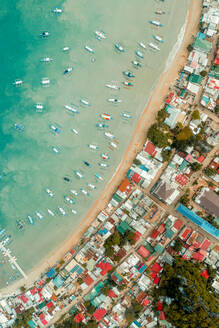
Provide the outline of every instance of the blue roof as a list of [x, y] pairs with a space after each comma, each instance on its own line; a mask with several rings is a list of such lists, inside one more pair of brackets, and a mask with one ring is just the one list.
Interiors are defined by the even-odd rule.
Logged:
[[146, 269], [146, 265], [145, 264], [138, 269], [139, 273], [143, 273]]
[[51, 278], [55, 276], [56, 272], [55, 268], [51, 268], [46, 274], [48, 278]]
[[108, 231], [108, 229], [104, 228], [102, 230], [101, 228], [98, 232], [98, 234], [102, 235], [101, 236], [105, 235]]
[[79, 265], [78, 264], [74, 266], [71, 271], [73, 273], [79, 269]]
[[84, 270], [80, 267], [77, 272], [79, 276]]
[[36, 324], [32, 321], [34, 320], [30, 320], [28, 323], [28, 324], [31, 328], [35, 328], [36, 326]]
[[206, 36], [206, 34], [205, 33], [199, 32], [197, 36], [199, 39], [205, 40]]
[[64, 282], [64, 281], [59, 275], [57, 276], [53, 279], [53, 284], [58, 288], [62, 286]]
[[150, 170], [148, 168], [141, 164], [140, 166], [140, 170], [141, 169], [145, 171], [148, 172]]
[[184, 205], [180, 204], [177, 208], [176, 210], [187, 218], [189, 219], [196, 224], [213, 236], [217, 238], [219, 237], [219, 230], [213, 226], [205, 220], [190, 210], [186, 207]]
[[136, 320], [132, 322], [138, 327], [141, 327], [141, 324]]

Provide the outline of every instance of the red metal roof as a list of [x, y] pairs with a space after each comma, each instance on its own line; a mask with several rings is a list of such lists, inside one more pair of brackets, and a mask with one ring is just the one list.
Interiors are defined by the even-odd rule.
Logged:
[[51, 300], [50, 302], [46, 304], [47, 308], [49, 308], [53, 306], [53, 302]]
[[89, 286], [95, 281], [89, 276], [91, 275], [87, 274], [83, 279], [84, 283], [85, 283]]
[[157, 152], [156, 150], [156, 146], [154, 146], [151, 142], [147, 142], [147, 144], [144, 150], [146, 152], [152, 156], [155, 156]]
[[138, 241], [141, 236], [141, 233], [137, 231], [135, 231], [134, 240], [136, 243]]
[[182, 174], [178, 174], [175, 179], [181, 186], [183, 186], [188, 182], [188, 178], [186, 177]]
[[189, 162], [191, 161], [193, 157], [192, 156], [191, 154], [188, 154], [185, 158], [186, 161]]
[[39, 316], [40, 320], [43, 320], [45, 317], [44, 313], [41, 313]]
[[99, 273], [103, 276], [109, 271], [113, 268], [111, 264], [107, 262], [102, 261], [96, 266], [102, 269], [103, 270]]
[[202, 262], [204, 258], [204, 254], [203, 256], [200, 252], [195, 252], [197, 253], [193, 253], [192, 257], [197, 260], [201, 262]]
[[154, 271], [153, 271], [151, 275], [151, 278], [154, 279], [156, 278], [158, 273]]
[[201, 163], [205, 160], [205, 158], [202, 154], [201, 156], [197, 158], [197, 161]]
[[165, 228], [165, 224], [163, 223], [158, 227], [157, 231], [159, 231], [159, 233], [163, 233], [166, 229]]
[[211, 242], [207, 239], [205, 239], [200, 247], [201, 249], [205, 250], [209, 249], [208, 248], [211, 244]]
[[201, 276], [207, 279], [209, 278], [209, 275], [207, 270], [204, 270], [201, 274]]
[[160, 277], [156, 276], [158, 277], [154, 277], [156, 278], [153, 280], [153, 282], [156, 286], [159, 282], [160, 281]]
[[166, 317], [163, 311], [160, 311], [159, 320], [166, 320]]
[[158, 301], [157, 305], [157, 309], [158, 311], [162, 311], [163, 309], [163, 305], [161, 301]]
[[131, 185], [128, 179], [126, 178], [125, 178], [119, 187], [119, 189], [121, 192], [125, 192], [127, 193], [131, 191]]
[[182, 232], [181, 238], [185, 240], [189, 235], [191, 233], [191, 229], [187, 228], [186, 228], [183, 233]]
[[180, 219], [177, 219], [173, 226], [176, 230], [179, 230], [181, 227], [183, 223], [182, 222]]
[[143, 306], [148, 306], [146, 305], [150, 304], [150, 300], [149, 299], [145, 299], [142, 303]]
[[140, 247], [137, 252], [144, 258], [147, 258], [150, 254], [150, 253], [144, 246], [140, 246]]
[[100, 308], [96, 310], [93, 314], [94, 318], [98, 321], [100, 321], [105, 315], [107, 311], [103, 308]]
[[21, 299], [23, 303], [27, 303], [28, 302], [28, 298], [23, 294], [20, 296], [20, 300]]
[[162, 268], [158, 263], [155, 263], [151, 266], [151, 270], [158, 273], [159, 272], [163, 269]]
[[153, 239], [156, 239], [159, 234], [159, 231], [157, 230], [153, 230], [151, 236], [149, 236]]
[[116, 296], [115, 292], [111, 289], [110, 291], [109, 289], [108, 296], [111, 298], [116, 298]]
[[45, 320], [42, 320], [41, 322], [44, 326], [48, 324], [47, 320], [43, 319]]
[[131, 178], [135, 183], [139, 183], [141, 180], [141, 178], [139, 174], [135, 172]]
[[74, 318], [76, 322], [80, 322], [83, 321], [84, 317], [85, 316], [81, 313], [78, 313]]

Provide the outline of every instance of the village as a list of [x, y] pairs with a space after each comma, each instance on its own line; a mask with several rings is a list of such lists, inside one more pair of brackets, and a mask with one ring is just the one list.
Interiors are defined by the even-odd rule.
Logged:
[[[22, 287], [19, 293], [0, 298], [0, 327], [62, 327], [62, 320], [70, 320], [81, 326], [102, 328], [125, 327], [139, 328], [170, 327], [163, 306], [164, 297], [160, 297], [155, 307], [153, 299], [153, 290], [157, 289], [162, 279], [162, 272], [166, 263], [172, 265], [176, 255], [187, 261], [200, 264], [202, 277], [207, 280], [211, 277], [208, 268], [218, 269], [219, 265], [219, 149], [218, 145], [219, 103], [219, 45], [218, 40], [219, 12], [217, 0], [204, 0], [200, 23], [200, 30], [188, 48], [188, 57], [186, 65], [181, 69], [175, 82], [171, 87], [154, 123], [149, 130], [143, 149], [138, 153], [124, 179], [108, 204], [99, 214], [82, 237], [79, 244], [73, 247], [56, 265], [52, 267], [33, 284], [31, 288]], [[217, 273], [212, 283], [215, 292], [219, 294], [219, 274]]]

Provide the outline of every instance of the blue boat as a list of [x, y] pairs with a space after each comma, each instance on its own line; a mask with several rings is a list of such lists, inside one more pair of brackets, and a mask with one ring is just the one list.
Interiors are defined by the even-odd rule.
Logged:
[[55, 133], [59, 133], [57, 134], [61, 133], [61, 129], [56, 126], [57, 125], [50, 124], [50, 129]]
[[96, 127], [101, 128], [107, 128], [110, 126], [104, 123], [98, 122], [96, 125]]
[[24, 125], [22, 124], [15, 123], [14, 126], [17, 130], [22, 131], [24, 130]]
[[33, 219], [29, 214], [27, 217], [28, 224], [29, 223], [33, 225], [34, 223]]

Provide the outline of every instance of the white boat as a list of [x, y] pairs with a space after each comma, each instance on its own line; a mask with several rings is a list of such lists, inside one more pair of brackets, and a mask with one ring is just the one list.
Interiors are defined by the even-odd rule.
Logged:
[[121, 103], [122, 101], [122, 100], [115, 98], [108, 98], [107, 101], [113, 103]]
[[35, 212], [36, 216], [40, 219], [42, 220], [44, 218], [42, 214], [40, 212], [36, 211]]
[[23, 81], [20, 79], [16, 79], [13, 83], [14, 85], [19, 86], [23, 84]]
[[130, 114], [126, 112], [122, 112], [121, 115], [122, 118], [126, 119], [130, 119], [132, 117], [131, 114]]
[[74, 172], [77, 177], [81, 179], [84, 179], [84, 177], [79, 171], [75, 170]]
[[105, 119], [106, 120], [112, 120], [112, 115], [111, 114], [103, 113], [102, 115], [101, 113], [101, 118]]
[[67, 74], [71, 73], [73, 69], [73, 67], [69, 67], [65, 69], [63, 73], [64, 74], [66, 75]]
[[104, 128], [108, 128], [109, 126], [108, 125], [104, 123], [98, 122], [96, 125], [97, 127], [103, 129]]
[[146, 49], [146, 45], [142, 42], [138, 42], [139, 46], [140, 46], [144, 49]]
[[77, 213], [77, 211], [73, 209], [71, 209], [71, 211], [75, 216]]
[[125, 51], [123, 47], [122, 47], [120, 43], [116, 43], [115, 46], [115, 47], [118, 51], [123, 52]]
[[79, 113], [78, 109], [74, 106], [70, 105], [72, 106], [68, 105], [63, 106], [69, 111], [73, 113]]
[[150, 47], [155, 50], [160, 51], [160, 48], [156, 45], [154, 43], [150, 42], [149, 44], [148, 42], [149, 47]]
[[70, 190], [70, 191], [74, 196], [78, 196], [80, 194], [75, 190]]
[[153, 36], [155, 40], [161, 43], [165, 42], [164, 41], [160, 36], [156, 35]]
[[58, 8], [56, 8], [51, 11], [56, 14], [61, 14], [62, 13], [62, 9]]
[[44, 62], [51, 62], [52, 60], [52, 58], [48, 57], [44, 57], [39, 61]]
[[81, 100], [80, 98], [80, 102], [85, 105], [87, 106], [91, 106], [91, 105], [87, 100], [82, 98]]
[[46, 86], [50, 84], [50, 80], [46, 77], [41, 79], [41, 84], [44, 86]]
[[50, 197], [54, 197], [54, 193], [51, 189], [47, 188], [46, 187], [46, 191]]
[[86, 190], [82, 188], [81, 187], [81, 191], [85, 196], [89, 196], [89, 192]]
[[50, 129], [55, 133], [61, 133], [61, 129], [59, 129], [56, 125], [50, 124]]
[[95, 176], [98, 180], [103, 181], [103, 179], [99, 174], [95, 174]]
[[72, 198], [68, 196], [64, 196], [64, 199], [69, 203], [73, 205], [74, 203], [75, 205], [75, 202]]
[[27, 217], [29, 223], [33, 225], [34, 223], [33, 219], [29, 214]]
[[144, 56], [142, 52], [138, 51], [136, 51], [136, 55], [141, 58], [144, 58]]
[[101, 31], [96, 31], [94, 32], [98, 40], [106, 39], [106, 35], [105, 32]]
[[108, 160], [109, 159], [109, 155], [105, 153], [103, 153], [102, 152], [101, 157], [103, 160]]
[[151, 20], [150, 22], [151, 24], [156, 26], [159, 27], [163, 26], [159, 21]]
[[67, 214], [63, 208], [62, 207], [58, 207], [59, 210], [62, 215], [66, 216]]
[[118, 149], [118, 145], [114, 142], [110, 142], [110, 145], [111, 147], [116, 149], [117, 147]]
[[140, 68], [142, 65], [139, 61], [135, 60], [133, 60], [132, 63], [135, 68]]
[[88, 183], [88, 187], [93, 190], [96, 189], [96, 186], [90, 183]]
[[105, 137], [109, 138], [110, 139], [115, 139], [115, 137], [112, 133], [108, 132], [104, 132]]
[[35, 106], [36, 110], [40, 111], [43, 110], [44, 107], [43, 104], [39, 103], [38, 102]]
[[90, 53], [94, 54], [95, 52], [92, 48], [86, 45], [85, 44], [85, 48], [84, 46], [85, 50], [86, 50]]
[[49, 36], [51, 34], [47, 31], [45, 31], [41, 33], [40, 36], [44, 38]]
[[72, 128], [72, 132], [76, 135], [80, 134], [79, 133], [76, 129]]
[[98, 146], [93, 144], [89, 144], [88, 146], [89, 148], [94, 150], [98, 150], [100, 148]]
[[55, 216], [54, 212], [49, 209], [47, 209], [48, 213], [52, 216], [54, 217]]
[[53, 152], [58, 153], [59, 153], [59, 151], [56, 147], [52, 147]]
[[111, 84], [105, 84], [106, 87], [116, 90], [119, 90], [121, 88], [119, 86]]
[[105, 163], [100, 163], [102, 162], [98, 163], [99, 166], [104, 168], [109, 167], [109, 164]]
[[62, 48], [63, 52], [66, 52], [70, 50], [70, 47], [66, 47], [68, 46]]

